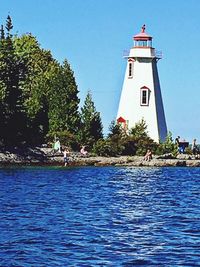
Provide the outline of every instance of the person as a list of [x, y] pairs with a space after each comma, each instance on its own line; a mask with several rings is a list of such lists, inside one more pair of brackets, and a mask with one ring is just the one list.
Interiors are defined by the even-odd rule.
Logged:
[[61, 153], [61, 147], [60, 142], [58, 138], [56, 138], [56, 142], [54, 144], [54, 152], [55, 152], [59, 151], [57, 152]]
[[175, 144], [179, 147], [180, 141], [180, 136], [177, 136], [175, 140]]
[[80, 151], [81, 155], [85, 156], [89, 153], [85, 150], [85, 146], [82, 146]]
[[152, 159], [152, 153], [150, 149], [148, 149], [144, 157], [144, 160], [149, 161]]
[[192, 152], [195, 156], [196, 155], [198, 151], [196, 143], [196, 139], [194, 139], [192, 143]]
[[179, 153], [183, 153], [184, 151], [183, 147], [181, 145], [180, 140], [180, 136], [177, 136], [175, 140], [175, 145], [176, 143], [177, 147]]
[[69, 163], [69, 153], [70, 153], [68, 148], [66, 147], [63, 152], [63, 154], [64, 166], [67, 166]]

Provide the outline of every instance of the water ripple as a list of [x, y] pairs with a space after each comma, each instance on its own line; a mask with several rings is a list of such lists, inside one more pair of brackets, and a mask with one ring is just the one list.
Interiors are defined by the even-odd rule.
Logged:
[[52, 266], [144, 266], [199, 266], [200, 258], [199, 254], [200, 240], [200, 200], [199, 196], [200, 190], [200, 168], [126, 168], [104, 167], [98, 168], [86, 167], [82, 168], [16, 168], [0, 169], [0, 227], [1, 231], [0, 240], [0, 266], [4, 267], [19, 266], [31, 267]]

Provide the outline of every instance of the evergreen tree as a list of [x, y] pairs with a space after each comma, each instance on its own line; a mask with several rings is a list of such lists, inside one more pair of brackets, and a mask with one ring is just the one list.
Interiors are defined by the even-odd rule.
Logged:
[[1, 25], [0, 34], [0, 38], [1, 40], [5, 39], [5, 34], [3, 25]]
[[172, 137], [172, 133], [169, 131], [166, 138], [164, 142], [160, 143], [156, 152], [158, 153], [156, 154], [166, 154], [170, 153], [174, 156], [176, 156], [178, 152], [178, 147], [176, 143], [174, 141]]
[[136, 154], [139, 155], [144, 155], [149, 147], [154, 153], [157, 148], [157, 144], [148, 136], [147, 129], [147, 125], [144, 119], [142, 119], [142, 120], [135, 124], [135, 125], [130, 131], [130, 138], [135, 144]]
[[117, 125], [115, 121], [112, 121], [109, 127], [109, 132], [108, 137], [110, 137], [110, 138], [114, 136], [121, 136], [122, 134], [122, 130], [119, 124], [118, 123]]
[[5, 40], [3, 34], [1, 34], [0, 45], [0, 91], [1, 99], [0, 108], [2, 113], [0, 118], [1, 130], [0, 136], [4, 143], [11, 144], [16, 141], [17, 142], [23, 139], [23, 134], [26, 123], [26, 116], [23, 109], [22, 104], [22, 94], [21, 90], [20, 85], [21, 80], [23, 79], [24, 67], [20, 62], [19, 58], [16, 54], [13, 46], [13, 42], [11, 36], [10, 31], [12, 28], [11, 18], [9, 16], [7, 23], [7, 37]]
[[37, 144], [45, 141], [45, 137], [49, 130], [49, 91], [50, 91], [49, 87], [51, 86], [49, 80], [51, 80], [52, 67], [54, 64], [54, 60], [50, 52], [40, 48], [40, 46], [37, 41], [35, 37], [30, 34], [19, 37], [14, 37], [14, 44], [16, 52], [20, 59], [26, 66], [26, 76], [24, 81], [21, 85], [22, 89], [23, 105], [27, 115], [28, 119], [27, 125], [28, 137], [28, 142], [33, 144]]
[[147, 126], [145, 121], [142, 117], [142, 120], [135, 124], [135, 126], [130, 130], [130, 134], [136, 138], [137, 139], [145, 138], [148, 137], [147, 130]]
[[78, 106], [79, 102], [77, 86], [75, 80], [74, 76], [69, 64], [65, 60], [62, 66], [56, 62], [52, 65], [51, 71], [49, 73], [49, 80], [47, 97], [49, 105], [49, 114], [48, 112], [49, 120], [49, 134], [53, 135], [58, 132], [62, 132], [65, 131], [69, 133], [76, 134], [78, 130], [80, 123], [80, 116], [78, 110]]
[[81, 142], [88, 145], [91, 148], [96, 141], [102, 138], [103, 138], [103, 128], [101, 120], [100, 113], [96, 111], [96, 109], [94, 103], [92, 99], [92, 96], [90, 92], [88, 92], [83, 106], [81, 109], [81, 119], [82, 123], [80, 131], [81, 136], [80, 137]]
[[[41, 49], [35, 37], [29, 34], [18, 37], [16, 34], [13, 38], [11, 31], [13, 27], [11, 19], [9, 15], [6, 22], [6, 39], [4, 32], [4, 26], [1, 27], [0, 38], [0, 130], [0, 141], [6, 145], [17, 145], [25, 142], [31, 144], [38, 144], [44, 141], [47, 135], [52, 136], [56, 131], [63, 135], [73, 136], [77, 133], [80, 126], [80, 115], [78, 109], [79, 102], [78, 91], [73, 71], [66, 59], [62, 65], [54, 59], [48, 50]], [[98, 112], [90, 125], [95, 125]]]
[[62, 66], [62, 73], [64, 81], [64, 85], [66, 86], [67, 104], [66, 117], [66, 127], [68, 131], [72, 133], [76, 133], [78, 130], [80, 126], [80, 115], [78, 111], [79, 105], [80, 99], [79, 101], [78, 94], [79, 93], [78, 88], [75, 79], [74, 74], [67, 60], [64, 60], [64, 62]]
[[7, 32], [7, 38], [8, 38], [12, 37], [11, 33], [10, 33], [13, 28], [12, 21], [11, 17], [8, 15], [7, 18], [6, 23], [6, 27], [5, 25]]

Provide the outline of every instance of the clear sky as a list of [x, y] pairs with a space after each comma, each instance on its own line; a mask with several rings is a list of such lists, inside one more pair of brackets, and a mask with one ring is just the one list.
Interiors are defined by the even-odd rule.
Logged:
[[126, 62], [123, 58], [123, 51], [130, 49], [133, 45], [132, 37], [139, 32], [142, 25], [146, 23], [146, 32], [153, 36], [153, 45], [156, 49], [162, 51], [164, 57], [158, 63], [158, 68], [168, 130], [172, 132], [174, 138], [178, 135], [191, 142], [194, 137], [200, 142], [200, 0], [167, 0], [163, 1], [155, 0], [30, 0], [1, 0], [0, 11], [0, 23], [4, 24], [8, 14], [12, 17], [14, 26], [13, 33], [23, 34], [29, 32], [36, 36], [42, 48], [49, 49], [57, 60], [61, 62], [66, 58], [69, 62], [75, 74], [77, 84], [80, 91], [79, 95], [82, 105], [88, 90], [91, 90], [96, 108], [101, 114], [105, 133], [110, 123], [116, 116], [121, 91], [125, 72]]

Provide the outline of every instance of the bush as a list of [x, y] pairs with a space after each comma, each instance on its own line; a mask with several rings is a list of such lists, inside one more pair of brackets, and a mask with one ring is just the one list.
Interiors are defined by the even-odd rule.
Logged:
[[117, 142], [113, 142], [113, 140], [109, 138], [105, 140], [101, 139], [97, 141], [93, 148], [93, 153], [100, 156], [114, 156], [121, 155], [124, 148], [122, 145]]
[[47, 135], [47, 142], [49, 143], [53, 143], [55, 139], [55, 138], [59, 138], [60, 142], [62, 147], [65, 146], [71, 147], [71, 149], [76, 151], [79, 150], [80, 146], [78, 139], [76, 135], [74, 135], [68, 131], [61, 131], [59, 132], [52, 132]]
[[122, 153], [123, 155], [127, 155], [131, 156], [136, 154], [136, 150], [137, 150], [136, 144], [134, 140], [129, 140], [131, 139], [128, 138], [124, 139], [122, 143], [123, 143], [123, 149]]
[[166, 138], [165, 142], [159, 144], [156, 151], [156, 154], [160, 155], [165, 154], [171, 153], [172, 155], [176, 157], [178, 153], [178, 149], [177, 144], [175, 144], [172, 137], [172, 133], [170, 132], [169, 132]]

